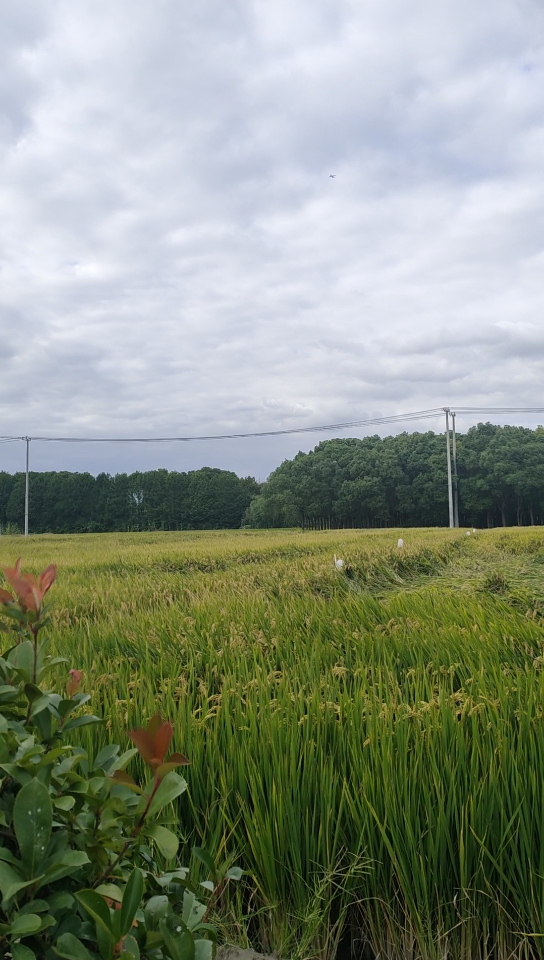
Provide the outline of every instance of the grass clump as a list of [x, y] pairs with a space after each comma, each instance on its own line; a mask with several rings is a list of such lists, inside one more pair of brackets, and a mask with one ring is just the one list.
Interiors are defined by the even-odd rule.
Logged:
[[501, 571], [497, 571], [489, 574], [485, 579], [483, 583], [483, 589], [491, 593], [500, 594], [506, 594], [509, 588], [509, 585], [504, 575]]

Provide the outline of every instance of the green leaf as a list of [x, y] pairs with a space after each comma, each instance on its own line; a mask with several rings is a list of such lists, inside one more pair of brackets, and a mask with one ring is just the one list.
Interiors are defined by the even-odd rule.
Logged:
[[206, 912], [207, 907], [198, 900], [194, 893], [190, 890], [185, 890], [183, 898], [183, 904], [182, 917], [189, 930], [194, 930], [202, 919]]
[[156, 951], [160, 948], [162, 948], [164, 943], [162, 935], [156, 931], [148, 931], [146, 935], [145, 942], [145, 949], [152, 955], [152, 951]]
[[20, 868], [22, 865], [8, 849], [0, 846], [0, 861], [4, 861], [9, 863], [13, 865], [17, 868]]
[[[44, 754], [40, 762], [40, 766], [44, 766], [53, 764], [57, 760], [65, 755], [70, 748], [67, 746], [61, 746]], [[54, 772], [58, 772], [58, 769]]]
[[95, 771], [100, 769], [109, 770], [110, 764], [113, 759], [116, 758], [119, 752], [119, 745], [115, 744], [109, 744], [99, 751], [94, 761], [92, 769]]
[[37, 683], [41, 682], [46, 675], [56, 666], [62, 663], [66, 663], [68, 662], [67, 658], [60, 657], [56, 657], [49, 660], [42, 668], [38, 670], [37, 679]]
[[208, 922], [200, 922], [198, 925], [198, 931], [201, 932], [205, 931], [209, 933], [213, 941], [215, 942], [217, 938], [217, 928], [215, 924]]
[[244, 872], [240, 867], [234, 866], [227, 871], [225, 875], [226, 879], [237, 881], [241, 880]]
[[95, 890], [86, 889], [76, 893], [75, 897], [95, 922], [97, 929], [101, 929], [113, 942], [113, 937], [110, 910], [102, 897]]
[[40, 713], [47, 709], [59, 720], [60, 716], [54, 704], [53, 695], [48, 694], [44, 694], [33, 701], [30, 717], [33, 719]]
[[26, 640], [19, 644], [10, 652], [9, 661], [20, 673], [23, 679], [27, 682], [32, 680], [34, 668], [34, 645], [32, 641]]
[[13, 812], [13, 823], [23, 862], [29, 878], [35, 877], [37, 866], [43, 861], [52, 830], [52, 805], [48, 790], [38, 779], [33, 779], [21, 788], [15, 800]]
[[112, 883], [105, 883], [96, 887], [96, 892], [102, 896], [121, 903], [123, 899], [123, 893], [119, 886]]
[[91, 699], [91, 694], [78, 694], [77, 697], [66, 699], [61, 699], [58, 705], [58, 712], [63, 719], [76, 709]]
[[145, 922], [148, 929], [156, 929], [160, 920], [164, 919], [169, 909], [169, 903], [167, 895], [155, 895], [148, 900], [144, 909]]
[[175, 857], [178, 851], [179, 845], [179, 839], [171, 830], [159, 825], [155, 824], [146, 830], [146, 835], [154, 840], [162, 855], [167, 859], [171, 859]]
[[17, 754], [17, 760], [20, 762], [26, 762], [36, 756], [44, 753], [44, 747], [40, 742], [35, 742], [35, 738], [32, 736], [26, 736], [20, 743], [20, 750]]
[[7, 616], [16, 620], [22, 624], [26, 622], [26, 616], [24, 612], [18, 607], [16, 603], [8, 604], [3, 606], [2, 613]]
[[96, 926], [96, 938], [100, 954], [103, 960], [113, 960], [115, 942], [111, 938], [100, 926]]
[[140, 960], [140, 951], [136, 940], [131, 935], [127, 935], [123, 941], [124, 951], [119, 955], [119, 960]]
[[36, 960], [36, 956], [34, 952], [29, 948], [24, 945], [17, 943], [13, 943], [10, 947], [12, 958], [12, 960]]
[[57, 921], [52, 915], [48, 913], [41, 919], [41, 924], [38, 932], [40, 933], [47, 929], [56, 925]]
[[91, 955], [82, 942], [74, 935], [68, 932], [61, 935], [55, 945], [58, 956], [67, 960], [92, 960]]
[[4, 899], [8, 898], [7, 894], [9, 889], [15, 884], [18, 884], [22, 878], [20, 873], [16, 872], [13, 868], [3, 861], [0, 861], [0, 890]]
[[165, 762], [158, 767], [155, 771], [155, 776], [162, 780], [170, 772], [180, 765], [179, 763], [174, 761], [175, 762]]
[[42, 922], [39, 915], [30, 913], [28, 914], [19, 915], [12, 921], [10, 935], [14, 937], [23, 937], [31, 935], [39, 930]]
[[162, 780], [151, 802], [148, 813], [149, 818], [154, 817], [162, 808], [182, 794], [187, 789], [187, 783], [184, 778], [172, 770]]
[[169, 871], [161, 875], [155, 877], [156, 882], [160, 887], [164, 887], [175, 881], [181, 882], [185, 881], [189, 872], [188, 868], [180, 867], [173, 871]]
[[109, 772], [112, 773], [117, 770], [124, 770], [132, 758], [138, 754], [138, 748], [131, 748], [119, 756], [113, 763], [110, 768]]
[[4, 898], [8, 900], [15, 896], [18, 892], [37, 883], [37, 879], [38, 880], [42, 878], [34, 878], [34, 879], [22, 882], [18, 882], [9, 887]]
[[45, 740], [49, 740], [52, 735], [53, 728], [52, 727], [52, 718], [53, 716], [50, 710], [41, 710], [33, 719], [36, 726], [40, 733], [42, 741]]
[[26, 881], [22, 881], [19, 873], [16, 873], [6, 862], [0, 862], [0, 889], [4, 900], [8, 900], [21, 890], [36, 883], [38, 878]]
[[19, 916], [27, 913], [42, 913], [46, 912], [50, 909], [50, 905], [48, 901], [41, 899], [36, 899], [38, 900], [33, 900], [21, 907], [19, 911]]
[[193, 937], [179, 917], [172, 915], [160, 921], [159, 925], [159, 929], [163, 937], [169, 954], [172, 960], [195, 960], [195, 950]]
[[216, 867], [213, 859], [210, 853], [206, 849], [199, 847], [193, 847], [191, 852], [197, 859], [201, 861], [210, 873], [214, 876], [216, 875]]
[[1, 763], [0, 766], [6, 773], [18, 782], [24, 785], [33, 779], [31, 774], [17, 764], [15, 763]]
[[55, 809], [58, 809], [66, 812], [71, 810], [74, 806], [76, 802], [75, 797], [68, 795], [66, 796], [61, 796], [54, 800], [54, 805]]
[[53, 913], [62, 912], [60, 911], [71, 909], [74, 903], [74, 897], [66, 892], [57, 892], [48, 897], [49, 910]]
[[84, 726], [97, 723], [103, 723], [103, 719], [93, 715], [84, 715], [69, 721], [63, 728], [63, 732], [65, 733], [70, 730]]
[[124, 891], [120, 915], [120, 927], [121, 937], [125, 936], [130, 930], [137, 911], [140, 905], [142, 899], [144, 888], [144, 879], [140, 869], [135, 868], [130, 876]]
[[46, 883], [50, 883], [74, 873], [81, 867], [89, 863], [89, 857], [82, 851], [68, 851], [63, 854], [60, 861], [47, 869], [42, 878], [37, 878], [42, 881], [38, 886], [38, 888]]
[[43, 692], [40, 687], [33, 683], [29, 682], [24, 684], [24, 689], [25, 695], [30, 702], [33, 702], [43, 696]]
[[201, 939], [194, 940], [195, 952], [195, 960], [212, 960], [213, 954], [213, 943], [211, 940]]

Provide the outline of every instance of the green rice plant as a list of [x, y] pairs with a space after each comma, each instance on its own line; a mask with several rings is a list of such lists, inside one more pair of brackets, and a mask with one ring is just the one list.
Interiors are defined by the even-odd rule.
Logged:
[[[539, 610], [544, 602], [542, 539], [537, 530], [482, 531], [469, 538], [461, 531], [257, 531], [33, 537], [24, 542], [26, 565], [37, 569], [54, 557], [60, 570], [53, 636], [55, 652], [67, 654], [91, 680], [105, 725], [81, 733], [82, 746], [96, 753], [110, 736], [122, 743], [125, 729], [143, 724], [158, 709], [173, 720], [176, 736], [191, 760], [188, 792], [178, 801], [178, 830], [184, 838], [238, 859], [248, 872], [244, 887], [234, 895], [227, 930], [248, 943], [297, 959], [332, 960], [341, 939], [391, 959], [541, 957], [544, 931], [544, 634]], [[20, 540], [0, 539], [0, 559], [12, 560]], [[481, 589], [500, 572], [506, 587], [499, 593]], [[343, 558], [352, 575], [335, 569], [333, 553]]]

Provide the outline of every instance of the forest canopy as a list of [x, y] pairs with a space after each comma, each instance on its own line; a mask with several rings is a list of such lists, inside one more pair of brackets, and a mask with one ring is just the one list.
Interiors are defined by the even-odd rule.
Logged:
[[[293, 460], [282, 463], [271, 475], [251, 504], [247, 521], [253, 526], [320, 525], [322, 518], [332, 526], [378, 527], [383, 526], [448, 526], [447, 464], [445, 435], [426, 432], [385, 437], [373, 436], [362, 439], [339, 439], [322, 442], [310, 454], [299, 453]], [[544, 523], [544, 428], [531, 429], [520, 427], [480, 424], [457, 436], [457, 466], [460, 524], [480, 526]]]
[[[239, 478], [234, 472], [205, 467], [199, 470], [183, 473], [162, 469], [146, 472], [111, 475], [102, 473], [95, 477], [89, 473], [55, 472], [30, 472], [29, 528], [32, 533], [67, 533], [153, 530], [226, 529], [239, 527], [252, 499], [259, 491], [259, 486], [253, 478]], [[22, 528], [24, 519], [25, 473], [0, 473], [0, 522], [5, 532]]]
[[[206, 467], [186, 474], [161, 470], [118, 475], [60, 472], [30, 473], [29, 525], [32, 533], [57, 533], [155, 530], [220, 529], [248, 527], [317, 527], [448, 526], [448, 505], [445, 435], [426, 432], [385, 437], [347, 438], [322, 441], [309, 453], [300, 453], [278, 466], [261, 486], [252, 477], [238, 478], [234, 472]], [[544, 427], [530, 428], [480, 424], [457, 436], [457, 467], [460, 521], [462, 525], [489, 526], [544, 523]], [[0, 523], [4, 532], [22, 528], [24, 513], [24, 474], [0, 473]]]

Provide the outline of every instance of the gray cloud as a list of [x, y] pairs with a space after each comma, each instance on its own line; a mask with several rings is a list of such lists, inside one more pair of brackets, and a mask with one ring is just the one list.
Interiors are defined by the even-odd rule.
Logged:
[[[0, 90], [0, 326], [1, 338], [0, 414], [3, 434], [169, 435], [276, 429], [452, 404], [537, 405], [541, 400], [544, 351], [540, 320], [544, 289], [544, 103], [544, 12], [537, 0], [500, 0], [484, 10], [465, 0], [407, 4], [398, 0], [276, 0], [242, 0], [229, 4], [206, 0], [189, 8], [171, 0], [103, 2], [56, 0], [50, 4], [6, 4], [4, 89]], [[282, 458], [321, 439], [312, 438], [185, 448], [184, 463], [211, 462], [263, 476]], [[117, 469], [131, 463], [179, 463], [176, 453], [83, 448], [71, 453], [50, 447], [46, 463]], [[0, 453], [11, 470], [15, 449], [4, 444]]]

